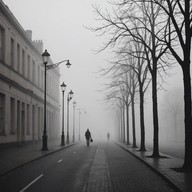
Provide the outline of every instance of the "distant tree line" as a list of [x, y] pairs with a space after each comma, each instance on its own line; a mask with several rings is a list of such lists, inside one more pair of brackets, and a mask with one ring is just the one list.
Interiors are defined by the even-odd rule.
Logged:
[[140, 150], [145, 152], [145, 112], [144, 103], [145, 93], [151, 82], [152, 94], [153, 128], [153, 153], [151, 157], [156, 158], [160, 158], [159, 149], [159, 130], [158, 107], [158, 96], [157, 92], [159, 80], [163, 80], [167, 72], [174, 65], [180, 65], [183, 73], [184, 97], [185, 152], [183, 170], [192, 170], [192, 131], [191, 96], [191, 78], [190, 69], [192, 26], [192, 0], [118, 0], [109, 2], [109, 7], [103, 11], [98, 4], [93, 6], [99, 22], [99, 26], [88, 28], [99, 35], [106, 37], [103, 47], [97, 51], [100, 52], [106, 49], [112, 49], [115, 57], [109, 61], [109, 65], [104, 67], [99, 71], [101, 75], [106, 77], [111, 80], [105, 86], [106, 96], [106, 100], [116, 107], [116, 110], [120, 112], [121, 122], [120, 139], [125, 143], [125, 131], [126, 129], [127, 144], [130, 144], [129, 137], [130, 130], [129, 123], [131, 114], [132, 124], [133, 147], [136, 147], [135, 110], [135, 103], [139, 98], [140, 112]]

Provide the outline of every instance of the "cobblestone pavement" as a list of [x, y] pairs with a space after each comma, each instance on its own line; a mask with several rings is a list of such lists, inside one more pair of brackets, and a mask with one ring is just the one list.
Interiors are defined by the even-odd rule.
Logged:
[[172, 189], [168, 182], [167, 182], [155, 172], [147, 166], [132, 155], [123, 150], [113, 143], [109, 142], [104, 145], [99, 145], [96, 153], [93, 162], [89, 177], [84, 187], [83, 192], [174, 192], [177, 190]]
[[95, 157], [93, 161], [90, 173], [90, 175], [87, 182], [85, 183], [84, 187], [83, 192], [113, 192], [112, 187], [112, 183], [110, 177], [109, 169], [108, 168], [108, 164], [106, 158], [105, 152], [103, 148], [98, 147], [96, 152]]
[[117, 142], [117, 144], [127, 151], [131, 153], [140, 160], [157, 172], [157, 173], [163, 177], [172, 185], [179, 191], [186, 192], [192, 192], [192, 172], [184, 172], [180, 171], [181, 166], [182, 168], [183, 163], [183, 159], [178, 158], [168, 155], [164, 154], [160, 154], [166, 158], [153, 159], [155, 158], [149, 158], [149, 156], [153, 153], [150, 150], [143, 152], [138, 151], [138, 148], [132, 148], [132, 147], [122, 143]]

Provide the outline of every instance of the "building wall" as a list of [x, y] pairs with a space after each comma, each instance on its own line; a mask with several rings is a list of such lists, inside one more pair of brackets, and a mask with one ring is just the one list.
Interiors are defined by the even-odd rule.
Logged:
[[[42, 64], [42, 58], [40, 50], [43, 50], [41, 46], [43, 46], [42, 41], [34, 41], [33, 43], [31, 36], [24, 30], [8, 8], [1, 0], [0, 3], [0, 143], [16, 142], [33, 141], [41, 139], [43, 132], [44, 97], [44, 67]], [[60, 134], [60, 116], [59, 79], [60, 75], [58, 69], [47, 70], [47, 133], [49, 139], [58, 137]]]

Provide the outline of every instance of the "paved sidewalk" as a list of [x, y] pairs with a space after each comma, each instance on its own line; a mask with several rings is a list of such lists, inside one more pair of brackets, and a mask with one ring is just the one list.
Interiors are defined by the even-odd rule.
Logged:
[[68, 145], [62, 146], [60, 144], [61, 141], [60, 140], [57, 140], [53, 141], [48, 141], [48, 151], [41, 151], [42, 146], [42, 142], [40, 142], [33, 144], [25, 144], [18, 146], [6, 146], [5, 148], [1, 147], [0, 150], [0, 176], [2, 176], [7, 173], [30, 162], [40, 158], [44, 156], [48, 155], [57, 151], [75, 144], [76, 143], [72, 143]]
[[183, 160], [181, 159], [170, 156], [169, 155], [161, 154], [163, 156], [167, 158], [162, 158], [158, 159], [150, 158], [148, 157], [153, 153], [150, 151], [142, 152], [138, 151], [138, 148], [133, 148], [127, 145], [122, 143], [116, 142], [119, 146], [126, 150], [130, 152], [139, 159], [144, 162], [162, 176], [179, 191], [184, 192], [192, 192], [192, 172], [182, 172], [177, 170], [182, 167], [183, 163]]
[[[98, 147], [93, 160], [89, 176], [87, 180], [84, 185], [82, 192], [149, 192], [153, 191], [164, 192], [179, 192], [174, 186], [172, 190], [169, 184], [168, 186], [168, 182], [164, 181], [163, 178], [157, 175], [150, 169], [145, 166], [143, 162], [142, 163], [134, 157], [131, 153], [127, 153], [126, 151], [120, 150], [119, 146], [112, 142], [106, 142], [105, 144], [101, 143]], [[118, 144], [124, 148], [123, 144]]]
[[110, 175], [104, 149], [98, 147], [92, 164], [90, 174], [88, 179], [85, 184], [82, 192], [113, 192], [112, 187], [112, 183], [110, 177]]

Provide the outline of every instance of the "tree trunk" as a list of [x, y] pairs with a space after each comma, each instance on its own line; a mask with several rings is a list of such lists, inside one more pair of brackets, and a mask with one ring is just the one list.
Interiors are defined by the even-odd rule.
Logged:
[[117, 118], [117, 122], [118, 126], [116, 133], [117, 131], [117, 140], [120, 141], [121, 140], [120, 136], [121, 138], [120, 134], [121, 130], [121, 119], [120, 114]]
[[125, 143], [125, 110], [123, 106], [122, 109], [122, 142]]
[[185, 122], [185, 152], [183, 168], [185, 170], [192, 170], [192, 130], [191, 103], [191, 85], [190, 70], [191, 46], [191, 20], [190, 3], [189, 1], [185, 1], [185, 27], [186, 37], [186, 48], [185, 46], [183, 50], [184, 54], [184, 64], [182, 69], [183, 69], [184, 92], [184, 104]]
[[125, 107], [123, 107], [123, 126], [124, 124], [123, 131], [123, 143], [125, 143]]
[[191, 104], [191, 86], [190, 69], [190, 61], [189, 59], [188, 64], [186, 60], [185, 65], [182, 69], [183, 69], [183, 73], [184, 91], [184, 103], [185, 123], [185, 152], [183, 168], [185, 170], [192, 170], [192, 129]]
[[[153, 71], [152, 78], [152, 93], [153, 109], [153, 124], [154, 128], [153, 143], [153, 152], [152, 157], [154, 158], [158, 158], [160, 157], [159, 152], [159, 129], [158, 116], [158, 112], [157, 95], [157, 70], [154, 69]], [[157, 66], [155, 63], [153, 66]], [[154, 59], [153, 62], [155, 62]]]
[[130, 145], [129, 134], [129, 104], [126, 104], [126, 113], [127, 111], [126, 115], [127, 117], [126, 116], [127, 124], [127, 145]]
[[118, 127], [117, 131], [118, 137], [117, 138], [120, 143], [121, 141], [121, 130], [122, 124], [121, 126], [122, 122], [122, 118], [121, 114], [122, 116], [121, 112], [121, 108], [119, 106], [118, 120]]
[[122, 117], [123, 119], [122, 114], [122, 108], [120, 108], [121, 115], [120, 118], [120, 140], [122, 143], [122, 134], [123, 126], [123, 122]]
[[140, 97], [140, 118], [141, 134], [141, 140], [140, 147], [140, 151], [146, 151], [145, 144], [145, 131], [144, 116], [144, 94], [142, 89], [142, 85], [140, 85], [140, 91], [139, 89]]
[[136, 137], [135, 122], [135, 111], [134, 100], [134, 96], [131, 96], [131, 100], [132, 100], [131, 104], [132, 108], [132, 125], [133, 139], [133, 147], [137, 147], [136, 142]]

